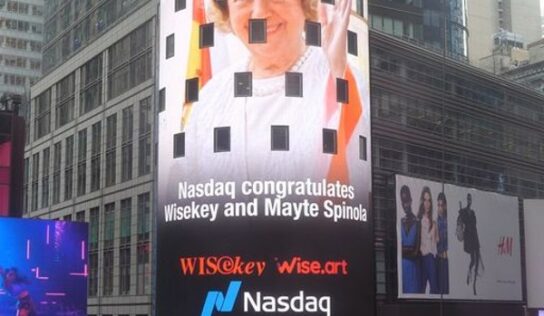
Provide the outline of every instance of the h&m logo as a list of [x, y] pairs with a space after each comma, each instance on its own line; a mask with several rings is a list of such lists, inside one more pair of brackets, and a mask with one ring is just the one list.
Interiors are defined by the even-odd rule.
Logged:
[[225, 294], [221, 292], [217, 291], [209, 291], [206, 298], [201, 314], [201, 316], [212, 316], [214, 308], [220, 312], [232, 312], [237, 297], [241, 286], [241, 281], [231, 281]]
[[509, 236], [503, 236], [499, 238], [499, 242], [497, 246], [498, 254], [498, 255], [502, 256], [505, 255], [512, 256], [513, 244], [513, 238]]

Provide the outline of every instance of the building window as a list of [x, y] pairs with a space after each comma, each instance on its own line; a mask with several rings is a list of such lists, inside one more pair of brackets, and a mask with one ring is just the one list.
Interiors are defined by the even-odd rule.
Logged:
[[50, 160], [50, 150], [49, 148], [45, 148], [43, 152], [42, 161], [43, 162], [42, 169], [42, 192], [41, 207], [44, 208], [49, 206], [49, 182]]
[[104, 225], [103, 234], [104, 244], [104, 248], [111, 248], [113, 247], [115, 227], [115, 203], [109, 203], [104, 206]]
[[32, 191], [31, 206], [31, 210], [33, 211], [37, 210], [38, 206], [38, 192], [39, 170], [39, 153], [35, 153], [37, 154], [33, 154], [32, 161]]
[[103, 238], [104, 242], [103, 261], [103, 295], [108, 296], [113, 294], [113, 271], [114, 267], [113, 263], [113, 245], [114, 241], [115, 221], [115, 203], [109, 203], [104, 206], [104, 221]]
[[108, 99], [112, 99], [151, 78], [152, 70], [152, 44], [151, 23], [147, 22], [128, 35], [111, 46], [108, 51], [109, 55], [108, 72]]
[[58, 142], [54, 145], [53, 178], [53, 187], [52, 200], [52, 204], [58, 204], [60, 201], [60, 191], [61, 169], [61, 164], [62, 146], [62, 142]]
[[58, 128], [64, 125], [73, 120], [74, 114], [74, 107], [75, 81], [75, 77], [74, 72], [64, 78], [60, 82], [56, 84], [56, 95], [57, 99], [56, 104], [56, 127]]
[[106, 176], [105, 182], [106, 187], [116, 184], [116, 160], [117, 130], [117, 114], [112, 114], [107, 118], [106, 123]]
[[87, 147], [87, 130], [85, 129], [78, 132], [78, 160], [77, 183], [77, 195], [80, 196], [86, 194], [86, 169]]
[[36, 111], [35, 120], [35, 128], [34, 141], [49, 133], [50, 132], [51, 114], [50, 115], [51, 107], [51, 99], [50, 88], [35, 98], [35, 107]]
[[122, 165], [121, 176], [121, 181], [127, 181], [132, 179], [132, 174], [133, 138], [133, 107], [129, 106], [123, 110], [122, 114], [123, 118], [122, 127], [122, 146], [121, 161]]
[[139, 194], [137, 198], [137, 237], [138, 241], [137, 248], [137, 294], [140, 295], [150, 293], [150, 237], [151, 211], [150, 206], [150, 193]]
[[68, 136], [65, 141], [65, 159], [64, 182], [64, 200], [68, 200], [72, 198], [73, 186], [73, 172], [74, 140], [74, 136]]
[[151, 121], [152, 117], [151, 106], [151, 97], [148, 97], [140, 101], [139, 124], [139, 135], [138, 158], [138, 175], [142, 176], [150, 173], [151, 169]]
[[120, 221], [120, 251], [119, 274], [119, 295], [125, 295], [130, 293], [130, 278], [131, 246], [132, 202], [131, 198], [121, 200]]
[[120, 258], [119, 259], [119, 295], [126, 295], [130, 294], [130, 276], [131, 250], [130, 245], [126, 246], [127, 245], [120, 247], [119, 254]]
[[30, 167], [29, 162], [29, 158], [25, 158], [24, 160], [24, 164], [23, 185], [23, 211], [24, 213], [28, 213], [29, 207], [29, 191], [28, 187], [29, 183], [29, 171]]
[[76, 221], [79, 222], [85, 222], [85, 211], [80, 211], [76, 213]]
[[80, 115], [84, 114], [96, 108], [102, 104], [102, 55], [100, 54], [81, 67], [80, 110]]
[[138, 223], [137, 229], [138, 227], [138, 240], [142, 241], [143, 240], [149, 240], [150, 226], [151, 219], [150, 214], [150, 193], [146, 193], [138, 195], [138, 215], [137, 219]]
[[89, 230], [89, 270], [88, 293], [89, 296], [96, 296], [98, 291], [98, 250], [99, 228], [99, 207], [94, 208], [90, 209]]
[[92, 137], [91, 160], [91, 193], [100, 189], [100, 182], [101, 160], [100, 162], [101, 156], [101, 147], [102, 137], [101, 139], [102, 133], [101, 122], [98, 122], [92, 125]]

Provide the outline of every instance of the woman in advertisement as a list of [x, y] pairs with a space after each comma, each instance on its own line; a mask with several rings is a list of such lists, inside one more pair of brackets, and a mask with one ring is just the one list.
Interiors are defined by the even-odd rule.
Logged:
[[418, 216], [420, 221], [421, 233], [421, 239], [420, 250], [422, 258], [422, 273], [421, 293], [426, 293], [427, 283], [430, 288], [430, 294], [439, 294], [436, 264], [437, 247], [438, 239], [438, 226], [433, 218], [433, 209], [431, 192], [429, 187], [425, 186], [422, 191], [420, 199], [420, 204]]
[[[365, 177], [355, 173], [362, 168], [365, 162], [359, 158], [360, 137], [363, 133], [363, 111], [359, 97], [367, 96], [365, 85], [360, 77], [347, 63], [347, 31], [352, 5], [352, 0], [337, 0], [334, 5], [321, 3], [317, 0], [211, 0], [211, 17], [217, 28], [233, 35], [241, 41], [249, 53], [249, 58], [243, 58], [214, 75], [199, 93], [199, 101], [192, 106], [192, 112], [185, 126], [187, 169], [199, 171], [186, 175], [196, 180], [212, 178], [219, 180], [316, 180], [331, 179], [331, 174], [337, 172], [332, 178], [351, 183], [364, 181]], [[305, 45], [305, 21], [319, 21], [321, 25], [322, 46], [318, 47]], [[251, 43], [249, 36], [251, 19], [265, 19], [266, 41], [261, 43]], [[336, 103], [335, 86], [336, 78], [342, 78], [355, 84], [349, 87], [350, 105]], [[236, 95], [235, 74], [251, 73], [251, 95]], [[301, 74], [301, 96], [286, 96], [288, 73]], [[338, 131], [338, 139], [334, 145], [336, 152], [324, 152], [324, 129]], [[274, 149], [274, 130], [280, 126], [283, 147]], [[341, 127], [346, 115], [350, 122], [348, 127]], [[349, 111], [356, 103], [360, 106], [353, 115]], [[326, 93], [332, 87], [332, 97]]]
[[3, 283], [2, 286], [9, 294], [18, 300], [17, 308], [17, 312], [16, 316], [36, 316], [35, 308], [28, 289], [29, 281], [25, 278], [19, 274], [17, 268], [11, 268], [4, 270], [0, 266], [0, 275], [2, 278]]
[[437, 244], [437, 258], [438, 278], [439, 294], [449, 294], [449, 272], [448, 249], [447, 209], [447, 201], [444, 192], [439, 192], [437, 199], [437, 220], [439, 240]]
[[421, 288], [420, 283], [421, 279], [420, 262], [420, 224], [418, 218], [412, 213], [412, 200], [409, 186], [403, 185], [400, 191], [400, 198], [405, 215], [401, 220], [402, 261], [403, 293], [419, 293]]

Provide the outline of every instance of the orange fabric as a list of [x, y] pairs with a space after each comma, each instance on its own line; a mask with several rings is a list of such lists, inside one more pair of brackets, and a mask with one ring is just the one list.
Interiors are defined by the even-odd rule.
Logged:
[[[345, 104], [342, 104], [340, 120], [337, 134], [338, 138], [337, 150], [337, 154], [332, 157], [327, 179], [332, 182], [339, 181], [345, 184], [349, 184], [349, 174], [347, 162], [347, 147], [350, 141], [357, 141], [357, 136], [352, 140], [358, 121], [360, 120], [363, 110], [357, 84], [354, 76], [349, 66], [346, 71], [346, 79], [348, 83], [349, 102]], [[330, 103], [330, 87], [327, 87], [327, 99]], [[328, 86], [333, 82], [332, 87], [335, 88], [335, 82], [329, 80]], [[327, 108], [327, 115], [331, 115], [329, 110]], [[326, 105], [330, 108], [330, 104]], [[330, 120], [330, 116], [326, 118]], [[336, 93], [334, 89], [333, 93]]]

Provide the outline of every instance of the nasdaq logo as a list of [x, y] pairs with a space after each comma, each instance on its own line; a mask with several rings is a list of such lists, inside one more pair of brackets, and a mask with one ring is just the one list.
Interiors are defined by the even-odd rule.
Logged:
[[241, 281], [231, 281], [225, 294], [221, 292], [217, 291], [209, 291], [206, 298], [201, 314], [201, 316], [212, 316], [214, 309], [220, 312], [232, 312], [237, 297], [241, 286]]

